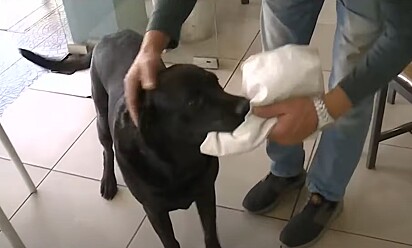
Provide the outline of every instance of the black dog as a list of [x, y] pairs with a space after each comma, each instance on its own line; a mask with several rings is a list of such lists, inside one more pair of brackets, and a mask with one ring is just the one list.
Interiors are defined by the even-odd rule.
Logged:
[[[91, 68], [92, 93], [97, 113], [97, 125], [99, 139], [104, 149], [104, 170], [101, 182], [101, 194], [106, 199], [112, 199], [118, 190], [114, 172], [114, 155], [115, 155], [126, 183], [132, 193], [143, 206], [151, 223], [161, 240], [165, 248], [176, 248], [180, 247], [174, 236], [172, 225], [169, 216], [169, 211], [189, 208], [192, 203], [196, 203], [204, 231], [206, 248], [220, 248], [216, 230], [216, 212], [214, 183], [218, 173], [218, 158], [200, 154], [200, 146], [209, 131], [232, 131], [242, 122], [249, 109], [249, 103], [246, 99], [225, 93], [219, 84], [216, 75], [193, 65], [176, 65], [161, 70], [158, 76], [157, 89], [140, 93], [139, 126], [135, 127], [125, 106], [124, 97], [123, 79], [139, 50], [143, 37], [133, 31], [127, 30], [106, 36], [93, 48], [93, 56], [91, 53], [71, 60], [57, 61], [45, 58], [26, 50], [20, 49], [21, 54], [27, 59], [41, 66], [54, 71], [65, 72]], [[114, 142], [115, 153], [111, 148]]]

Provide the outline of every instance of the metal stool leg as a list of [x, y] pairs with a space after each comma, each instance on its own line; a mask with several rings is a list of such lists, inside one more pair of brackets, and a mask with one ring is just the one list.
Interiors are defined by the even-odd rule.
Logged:
[[375, 100], [375, 106], [372, 119], [371, 134], [370, 138], [369, 149], [367, 157], [367, 163], [366, 165], [368, 169], [374, 169], [377, 157], [377, 154], [380, 140], [382, 124], [383, 120], [387, 94], [389, 89], [386, 87], [379, 91], [376, 95]]
[[11, 244], [13, 248], [25, 248], [25, 246], [24, 244], [15, 230], [9, 221], [7, 217], [1, 207], [0, 208], [0, 229], [5, 235]]
[[19, 172], [30, 191], [30, 193], [34, 193], [37, 191], [35, 186], [16, 151], [9, 138], [3, 128], [1, 124], [0, 125], [0, 138], [3, 145], [7, 151], [12, 161], [17, 168]]
[[389, 85], [388, 91], [387, 102], [391, 104], [394, 104], [396, 99], [396, 91]]

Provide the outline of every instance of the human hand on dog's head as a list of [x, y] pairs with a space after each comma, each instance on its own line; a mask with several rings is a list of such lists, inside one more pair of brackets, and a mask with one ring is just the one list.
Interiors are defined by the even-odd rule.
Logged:
[[124, 81], [125, 95], [126, 105], [133, 123], [137, 126], [138, 112], [138, 105], [139, 101], [138, 97], [140, 89], [147, 90], [153, 90], [156, 86], [156, 79], [159, 69], [164, 68], [164, 65], [161, 59], [161, 53], [170, 39], [165, 34], [158, 31], [148, 31], [145, 36], [140, 51], [137, 56], [126, 75]]
[[154, 54], [144, 53], [139, 53], [134, 62], [130, 68], [124, 79], [125, 89], [125, 96], [126, 104], [130, 114], [130, 116], [134, 124], [137, 126], [139, 95], [139, 90], [151, 90], [155, 88], [156, 76], [159, 69], [159, 65], [161, 62], [160, 56]]

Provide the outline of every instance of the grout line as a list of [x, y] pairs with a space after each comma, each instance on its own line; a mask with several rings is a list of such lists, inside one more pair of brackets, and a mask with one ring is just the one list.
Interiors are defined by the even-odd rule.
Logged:
[[303, 190], [305, 186], [304, 186], [302, 187], [298, 190], [298, 192], [296, 198], [296, 199], [292, 208], [292, 211], [290, 215], [289, 220], [292, 219], [292, 218], [294, 215], [297, 209], [301, 195], [302, 197], [303, 195], [302, 196]]
[[[248, 213], [246, 210], [241, 210], [236, 208], [224, 206], [222, 205], [218, 205], [217, 203], [216, 207], [227, 210], [235, 211], [236, 212], [249, 214]], [[254, 214], [250, 214], [251, 216], [264, 217], [277, 220], [284, 221], [288, 221], [288, 219], [281, 218], [268, 215], [262, 215]]]
[[[317, 145], [320, 139], [320, 134], [318, 134], [313, 145], [309, 154], [309, 158], [306, 163], [306, 168], [303, 168], [307, 171], [305, 172], [308, 172], [311, 165], [311, 163], [315, 154], [315, 148]], [[290, 216], [290, 220], [293, 217], [297, 209], [299, 202], [300, 197], [304, 195], [301, 194], [304, 193], [303, 189], [307, 186], [304, 186], [299, 189], [296, 200], [292, 209], [292, 212]]]
[[14, 34], [18, 34], [23, 35], [24, 33], [17, 31], [5, 29], [0, 28], [0, 32], [10, 33]]
[[[100, 182], [100, 179], [98, 179], [91, 177], [86, 176], [77, 174], [70, 172], [60, 170], [52, 169], [39, 165], [27, 163], [22, 163], [27, 166], [49, 171], [51, 172], [55, 172], [71, 176], [77, 177], [94, 181], [99, 182]], [[0, 161], [1, 160], [12, 162], [9, 158], [6, 158], [0, 157]], [[125, 185], [117, 183], [117, 186], [125, 188], [128, 188]]]
[[[28, 90], [32, 90], [41, 92], [45, 92], [48, 93], [61, 95], [84, 99], [92, 99], [92, 97], [90, 96], [86, 96], [76, 95], [74, 94], [61, 92], [48, 90], [45, 89], [31, 88], [32, 85], [26, 88], [28, 88]], [[48, 72], [51, 73], [55, 73], [53, 72]]]
[[226, 83], [223, 88], [226, 89], [226, 86], [227, 88], [232, 78], [243, 61], [243, 59], [246, 55], [250, 49], [253, 44], [255, 40], [258, 36], [260, 32], [259, 30], [257, 33], [250, 44], [246, 49], [246, 50], [238, 61], [238, 62], [233, 70], [231, 74], [227, 80]]
[[[86, 127], [79, 135], [75, 140], [63, 154], [58, 160], [55, 164], [46, 174], [40, 181], [36, 186], [36, 188], [37, 190], [40, 186], [50, 174], [53, 170], [53, 169], [61, 160], [73, 146], [79, 139], [84, 133], [87, 129], [93, 122], [96, 118], [96, 116]], [[10, 220], [13, 218], [24, 205], [33, 194], [34, 193], [30, 193], [23, 202], [13, 213], [9, 219]]]
[[[35, 46], [32, 48], [29, 49], [32, 50], [33, 50], [40, 46], [41, 44], [53, 35], [58, 32], [62, 29], [64, 28], [62, 27], [61, 27], [56, 30], [56, 31], [52, 33], [48, 36], [42, 40]], [[24, 58], [21, 55], [20, 58], [14, 62], [9, 66], [2, 71], [0, 71], [0, 76], [7, 71], [21, 60]], [[23, 89], [29, 88], [31, 86], [27, 86]], [[31, 82], [33, 83], [37, 78], [36, 78]], [[14, 101], [11, 103], [10, 103], [11, 105]], [[16, 97], [15, 101], [17, 99]]]
[[246, 51], [242, 56], [240, 60], [242, 61], [245, 60], [245, 57], [253, 45], [260, 33], [260, 29], [259, 29], [252, 41], [246, 50]]
[[[55, 8], [54, 8], [49, 12], [41, 18], [35, 22], [31, 24], [31, 26], [25, 29], [23, 32], [24, 33], [31, 29], [34, 26], [41, 21], [52, 15], [52, 13], [59, 9], [60, 5]], [[40, 6], [31, 12], [16, 23], [11, 26], [8, 30], [14, 32], [10, 29], [12, 29], [18, 25], [20, 23], [40, 9], [44, 7], [47, 3], [44, 3], [44, 4]], [[17, 33], [23, 33], [16, 31], [18, 32], [14, 31]]]
[[[22, 164], [26, 165], [30, 167], [33, 167], [45, 170], [51, 170], [50, 168], [44, 167], [43, 166], [29, 163], [24, 163]], [[6, 159], [10, 161], [12, 160], [8, 159]], [[3, 157], [2, 159], [4, 159]]]
[[231, 80], [235, 74], [240, 65], [242, 61], [240, 60], [239, 60], [234, 68], [232, 72], [228, 78], [224, 86], [223, 85], [223, 89], [226, 89], [226, 86], [227, 88]]
[[19, 62], [19, 61], [23, 59], [23, 57], [20, 57], [19, 59], [14, 62], [9, 66], [2, 71], [0, 71], [0, 76], [7, 71], [13, 66]]
[[412, 149], [412, 147], [406, 147], [394, 144], [391, 144], [381, 143], [378, 145], [382, 145], [392, 147], [406, 149]]
[[[72, 173], [59, 170], [56, 170], [54, 169], [50, 171], [54, 172], [67, 175], [80, 178], [94, 181], [99, 182], [102, 180], [98, 179], [82, 175]], [[117, 183], [117, 186], [120, 187], [127, 188], [128, 190], [128, 187], [124, 185]], [[103, 167], [102, 168], [103, 170]]]
[[232, 207], [225, 206], [217, 204], [216, 203], [216, 207], [228, 210], [230, 210], [238, 212], [242, 212], [243, 213], [247, 211], [239, 209]]
[[340, 230], [332, 228], [329, 228], [330, 231], [333, 231], [345, 234], [353, 235], [355, 236], [367, 238], [377, 240], [382, 241], [399, 244], [408, 246], [412, 246], [412, 244], [402, 242], [386, 239], [363, 234], [355, 233], [348, 231]]
[[143, 224], [147, 217], [147, 215], [145, 215], [140, 223], [137, 228], [135, 232], [132, 236], [126, 247], [126, 248], [130, 248], [128, 247], [130, 246], [132, 242], [135, 238], [138, 232], [143, 225]]
[[76, 143], [80, 138], [92, 124], [96, 119], [97, 117], [95, 116], [90, 122], [78, 136], [68, 148], [57, 161], [54, 165], [55, 166], [52, 166], [51, 170], [53, 170], [56, 166], [63, 158]]
[[[410, 246], [412, 247], [412, 244], [396, 241], [388, 239], [381, 238], [368, 235], [361, 234], [348, 231], [341, 230], [332, 228], [327, 229], [330, 231], [339, 232], [345, 234], [353, 235], [356, 236], [361, 237], [378, 240], [387, 242], [399, 244], [403, 245]], [[219, 208], [230, 210], [243, 213], [248, 213], [247, 211], [234, 208], [220, 205], [215, 205]], [[255, 215], [251, 214], [252, 216], [265, 217], [271, 219], [277, 220], [284, 221], [288, 222], [290, 220], [286, 219], [277, 217], [266, 215]]]

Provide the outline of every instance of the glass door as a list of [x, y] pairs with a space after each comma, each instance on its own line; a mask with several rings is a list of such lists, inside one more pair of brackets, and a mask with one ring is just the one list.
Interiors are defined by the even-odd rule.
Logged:
[[[166, 51], [163, 56], [165, 62], [170, 64], [181, 63], [194, 63], [206, 68], [217, 69], [219, 64], [219, 60], [230, 60], [239, 61], [245, 55], [238, 52], [247, 47], [256, 37], [259, 27], [259, 21], [256, 17], [260, 10], [260, 0], [251, 2], [238, 0], [198, 0], [194, 9], [182, 27], [180, 44], [178, 48]], [[85, 44], [97, 42], [105, 35], [124, 29], [131, 29], [140, 33], [144, 33], [153, 8], [158, 0], [53, 0], [62, 2], [62, 21], [70, 53], [77, 53], [85, 52]]]

